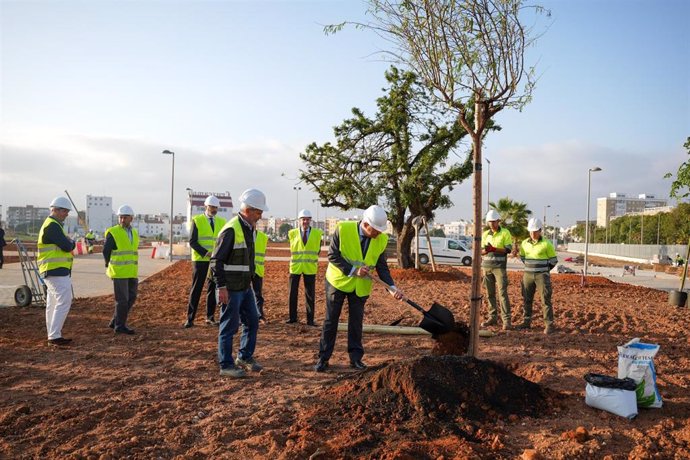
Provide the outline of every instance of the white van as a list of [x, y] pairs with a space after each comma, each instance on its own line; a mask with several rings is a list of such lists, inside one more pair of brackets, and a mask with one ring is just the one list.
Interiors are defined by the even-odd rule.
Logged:
[[[463, 243], [455, 239], [439, 237], [430, 237], [435, 262], [439, 264], [460, 265], [470, 266], [472, 263], [472, 254]], [[430, 258], [426, 235], [419, 238], [419, 260], [421, 264], [426, 264], [430, 263]], [[414, 239], [412, 242], [412, 256], [415, 256], [416, 245]]]

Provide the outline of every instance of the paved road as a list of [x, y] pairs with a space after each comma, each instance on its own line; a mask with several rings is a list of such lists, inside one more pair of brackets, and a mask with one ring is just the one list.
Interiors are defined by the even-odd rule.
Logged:
[[[73, 288], [75, 297], [88, 297], [111, 294], [113, 289], [112, 282], [105, 274], [105, 268], [102, 254], [75, 255], [73, 270]], [[15, 306], [14, 293], [19, 285], [25, 284], [20, 264], [16, 263], [4, 264], [0, 272], [0, 307]], [[151, 248], [139, 249], [139, 279], [143, 280], [170, 265], [169, 260], [157, 259], [151, 259]]]

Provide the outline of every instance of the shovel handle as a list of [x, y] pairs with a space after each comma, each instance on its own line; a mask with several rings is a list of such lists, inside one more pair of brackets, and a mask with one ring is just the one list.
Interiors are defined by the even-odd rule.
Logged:
[[[369, 275], [370, 279], [384, 286], [389, 290], [396, 292], [397, 290], [396, 288], [388, 284], [382, 280], [375, 276]], [[402, 300], [409, 304], [421, 313], [425, 313], [425, 310], [419, 305], [403, 295]]]

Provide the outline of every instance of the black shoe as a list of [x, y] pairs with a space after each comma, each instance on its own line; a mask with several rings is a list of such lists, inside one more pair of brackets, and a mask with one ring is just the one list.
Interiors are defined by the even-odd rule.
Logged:
[[319, 326], [316, 322], [312, 321], [310, 322], [308, 322], [307, 325], [315, 327], [318, 327]]
[[208, 318], [205, 320], [205, 324], [208, 326], [219, 326], [219, 323], [217, 322], [212, 318]]
[[322, 358], [320, 359], [319, 359], [314, 368], [315, 372], [325, 372], [329, 366], [329, 361]]
[[286, 324], [290, 324], [297, 323], [297, 320], [289, 319], [285, 321]]
[[119, 326], [114, 329], [115, 334], [119, 333], [124, 334], [131, 335], [135, 334], [135, 331], [133, 329], [129, 328], [126, 326]]
[[194, 325], [193, 321], [188, 320], [183, 324], [183, 328], [190, 328], [194, 326]]
[[72, 339], [69, 339], [61, 337], [60, 338], [52, 339], [48, 339], [48, 343], [52, 345], [55, 345], [62, 346], [70, 344], [72, 341]]
[[368, 366], [365, 364], [360, 360], [355, 360], [357, 361], [350, 361], [350, 367], [357, 370], [363, 370], [367, 369]]

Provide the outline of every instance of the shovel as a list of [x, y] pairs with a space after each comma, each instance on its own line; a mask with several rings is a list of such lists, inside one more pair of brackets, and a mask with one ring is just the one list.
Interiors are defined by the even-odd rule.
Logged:
[[[425, 310], [418, 304], [406, 297], [402, 297], [404, 301], [424, 315], [419, 327], [429, 332], [434, 336], [452, 331], [455, 325], [454, 317], [451, 311], [445, 307], [437, 303], [433, 303], [429, 310]], [[391, 291], [396, 289], [376, 277], [371, 276], [372, 280], [384, 286]]]

